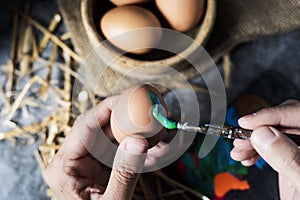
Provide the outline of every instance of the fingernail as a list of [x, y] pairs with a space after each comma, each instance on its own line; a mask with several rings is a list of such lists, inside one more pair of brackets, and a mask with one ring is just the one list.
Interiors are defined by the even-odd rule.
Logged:
[[240, 118], [240, 120], [247, 120], [252, 118], [256, 116], [257, 114], [258, 113], [253, 113], [248, 115], [247, 115]]
[[247, 115], [240, 118], [238, 121], [239, 124], [243, 124], [248, 122], [248, 120], [250, 120], [257, 115], [257, 113], [253, 113], [248, 115]]
[[257, 146], [265, 150], [268, 148], [269, 144], [271, 144], [276, 137], [275, 131], [276, 131], [273, 127], [269, 127], [267, 128], [261, 129], [256, 132], [254, 138], [253, 136], [253, 141], [255, 144]]
[[125, 145], [124, 143], [125, 150], [131, 153], [139, 154], [140, 153], [146, 153], [146, 152], [148, 148], [147, 144], [142, 141], [138, 141], [141, 140], [136, 138], [131, 137], [127, 137], [124, 139]]

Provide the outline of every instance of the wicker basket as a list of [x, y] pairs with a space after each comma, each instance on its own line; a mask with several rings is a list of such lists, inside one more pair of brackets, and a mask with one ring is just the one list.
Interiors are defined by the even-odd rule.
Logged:
[[[156, 77], [157, 75], [161, 75], [167, 72], [166, 67], [162, 66], [169, 66], [175, 68], [180, 71], [183, 71], [189, 67], [189, 62], [182, 62], [184, 59], [181, 57], [187, 57], [195, 51], [196, 45], [190, 45], [180, 53], [180, 57], [179, 55], [164, 56], [164, 54], [157, 53], [152, 58], [150, 54], [150, 59], [141, 59], [128, 56], [126, 54], [118, 58], [118, 60], [112, 63], [109, 67], [121, 74], [125, 74], [130, 70], [137, 67], [142, 65], [145, 66], [142, 71], [136, 71], [133, 75], [131, 72], [131, 78], [136, 78], [140, 79], [144, 77], [147, 78], [150, 76]], [[104, 37], [99, 29], [99, 20], [106, 11], [111, 8], [102, 1], [88, 0], [83, 0], [81, 4], [81, 13], [84, 26], [88, 36], [89, 41], [94, 47], [98, 47], [99, 55], [104, 54], [117, 54], [116, 50], [106, 45], [99, 47], [99, 44], [103, 41]], [[213, 27], [216, 11], [216, 4], [215, 0], [207, 0], [205, 12], [203, 17], [201, 23], [194, 28], [185, 34], [193, 38], [196, 43], [203, 46], [207, 40], [211, 31]], [[162, 55], [161, 57], [157, 56], [158, 55]], [[162, 59], [162, 57], [166, 57]]]

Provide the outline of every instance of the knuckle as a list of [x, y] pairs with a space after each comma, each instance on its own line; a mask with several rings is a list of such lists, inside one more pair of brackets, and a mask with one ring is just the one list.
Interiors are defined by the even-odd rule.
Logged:
[[251, 141], [255, 143], [259, 142], [260, 140], [261, 142], [261, 135], [268, 131], [268, 127], [264, 126], [261, 126], [253, 130], [252, 134], [251, 135]]
[[76, 176], [78, 174], [78, 170], [76, 166], [75, 167], [72, 161], [65, 161], [62, 167], [62, 171], [67, 175], [72, 176]]
[[279, 108], [277, 107], [267, 107], [269, 108], [264, 108], [260, 110], [256, 113], [257, 119], [256, 117], [256, 122], [258, 127], [263, 125], [270, 124], [278, 123], [279, 120], [280, 122], [280, 114], [281, 112]]
[[72, 160], [66, 159], [61, 155], [57, 154], [51, 162], [46, 168], [44, 171], [44, 176], [45, 180], [49, 186], [52, 190], [55, 196], [59, 197], [66, 196], [72, 197], [72, 199], [85, 199], [86, 193], [83, 189], [82, 184], [82, 182], [78, 176], [78, 170], [75, 164]]
[[241, 161], [242, 159], [241, 160], [241, 156], [243, 153], [244, 152], [238, 149], [234, 148], [230, 153], [231, 157], [235, 160], [237, 161]]
[[116, 169], [116, 178], [119, 183], [126, 185], [130, 182], [134, 181], [135, 180], [139, 177], [139, 174], [133, 172], [126, 169], [122, 169], [118, 168], [120, 169]]

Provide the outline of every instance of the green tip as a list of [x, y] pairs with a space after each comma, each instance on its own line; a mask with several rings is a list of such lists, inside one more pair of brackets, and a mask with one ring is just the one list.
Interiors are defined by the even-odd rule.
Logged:
[[154, 93], [151, 91], [149, 91], [148, 94], [150, 101], [153, 106], [152, 111], [153, 116], [155, 117], [162, 126], [168, 129], [176, 129], [177, 127], [177, 122], [174, 121], [169, 119], [165, 116], [165, 111], [163, 107], [159, 97]]
[[163, 110], [163, 109], [160, 104], [155, 104], [153, 107], [153, 111], [152, 113], [153, 115], [158, 121], [162, 126], [168, 129], [176, 129], [177, 127], [177, 122], [174, 121], [169, 119], [165, 116], [163, 115], [161, 110]]

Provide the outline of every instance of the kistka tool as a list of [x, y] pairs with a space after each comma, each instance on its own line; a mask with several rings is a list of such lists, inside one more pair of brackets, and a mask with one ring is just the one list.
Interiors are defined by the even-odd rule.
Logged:
[[[226, 138], [231, 139], [235, 139], [250, 140], [251, 138], [252, 130], [249, 130], [237, 127], [229, 126], [220, 126], [208, 124], [206, 124], [198, 126], [191, 125], [190, 126], [188, 122], [181, 123], [167, 118], [166, 115], [165, 111], [161, 103], [159, 98], [153, 93], [149, 93], [149, 97], [151, 101], [153, 106], [152, 109], [152, 113], [153, 115], [158, 121], [162, 126], [168, 129], [177, 129], [187, 131], [200, 133], [208, 135], [225, 137]], [[285, 135], [293, 141], [299, 146], [300, 146], [300, 135], [290, 134], [284, 133]]]

